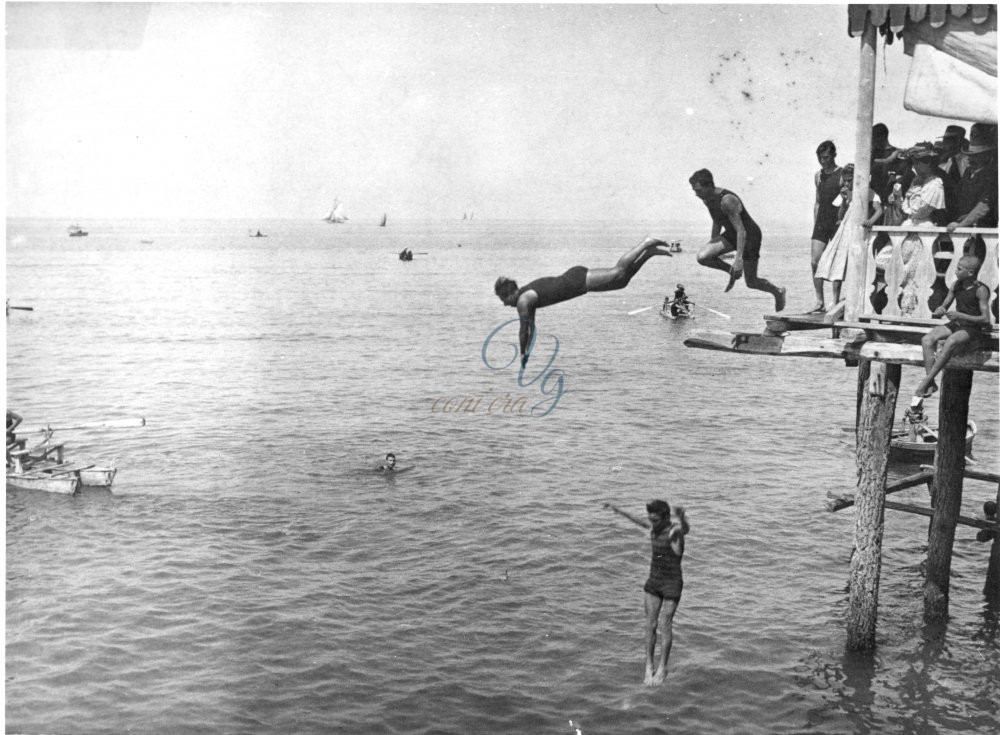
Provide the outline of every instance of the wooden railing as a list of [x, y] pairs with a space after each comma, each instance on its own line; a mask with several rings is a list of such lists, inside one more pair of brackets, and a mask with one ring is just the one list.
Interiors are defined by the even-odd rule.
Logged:
[[[846, 318], [857, 318], [864, 314], [876, 313], [888, 316], [928, 318], [945, 297], [948, 289], [956, 280], [955, 272], [960, 257], [968, 251], [984, 259], [977, 278], [990, 289], [990, 307], [995, 322], [997, 311], [997, 290], [1000, 285], [1000, 261], [997, 228], [960, 228], [951, 233], [941, 227], [928, 228], [875, 226], [867, 230], [857, 229], [861, 235], [851, 251], [851, 260], [848, 264]], [[891, 247], [889, 256], [876, 257], [876, 248]]]

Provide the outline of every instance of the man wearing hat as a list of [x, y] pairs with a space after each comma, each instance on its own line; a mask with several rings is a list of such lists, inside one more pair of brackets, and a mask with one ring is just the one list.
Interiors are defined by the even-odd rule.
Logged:
[[960, 181], [969, 164], [964, 148], [967, 143], [965, 137], [966, 129], [957, 125], [947, 125], [944, 135], [940, 140], [941, 150], [940, 169], [955, 182]]
[[977, 123], [972, 126], [970, 133], [970, 142], [967, 153], [969, 164], [962, 178], [958, 192], [958, 217], [946, 226], [950, 233], [960, 227], [996, 227], [998, 222], [998, 185], [996, 160], [997, 140], [997, 126]]

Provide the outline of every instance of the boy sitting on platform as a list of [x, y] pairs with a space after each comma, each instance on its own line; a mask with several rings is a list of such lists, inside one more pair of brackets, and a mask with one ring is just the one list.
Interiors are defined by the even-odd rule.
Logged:
[[[933, 328], [921, 339], [926, 374], [916, 388], [910, 407], [919, 407], [923, 399], [933, 394], [938, 389], [934, 379], [958, 350], [973, 350], [985, 343], [986, 333], [991, 324], [988, 287], [976, 279], [982, 262], [974, 256], [966, 255], [959, 260], [956, 270], [957, 279], [950, 289], [943, 303], [933, 313], [934, 317], [947, 316], [948, 320], [945, 324]], [[940, 352], [935, 356], [935, 347], [943, 340]], [[953, 301], [956, 309], [947, 311]]]

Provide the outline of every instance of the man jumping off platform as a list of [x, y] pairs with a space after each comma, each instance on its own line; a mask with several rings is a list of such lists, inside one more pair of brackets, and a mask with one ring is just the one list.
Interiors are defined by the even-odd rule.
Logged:
[[559, 276], [538, 278], [520, 289], [514, 280], [501, 276], [495, 283], [495, 293], [505, 305], [516, 307], [521, 320], [520, 331], [521, 365], [525, 365], [529, 355], [527, 351], [533, 340], [535, 310], [568, 300], [590, 292], [624, 289], [645, 262], [655, 255], [670, 255], [667, 244], [648, 236], [641, 244], [621, 257], [614, 267], [589, 269], [583, 266], [574, 266]]
[[[775, 285], [758, 275], [757, 271], [759, 263], [762, 234], [760, 228], [749, 214], [736, 194], [728, 190], [716, 187], [711, 172], [701, 168], [688, 179], [694, 192], [705, 204], [712, 218], [711, 240], [697, 255], [699, 264], [726, 272], [730, 278], [725, 290], [729, 291], [740, 277], [744, 276], [748, 288], [764, 291], [773, 295], [775, 300], [775, 311], [780, 313], [785, 307], [786, 289]], [[725, 253], [736, 251], [736, 255], [731, 266], [720, 257]]]

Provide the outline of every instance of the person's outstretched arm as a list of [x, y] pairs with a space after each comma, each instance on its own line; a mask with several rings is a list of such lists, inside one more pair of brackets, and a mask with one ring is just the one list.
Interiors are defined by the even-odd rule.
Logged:
[[534, 334], [534, 322], [537, 300], [537, 296], [532, 292], [529, 294], [522, 294], [517, 303], [517, 308], [519, 316], [521, 320], [519, 333], [521, 354], [521, 363], [523, 367], [527, 361]]
[[603, 507], [607, 508], [624, 517], [643, 528], [647, 529], [651, 528], [651, 525], [647, 519], [637, 517], [625, 511], [610, 503], [604, 503]]

